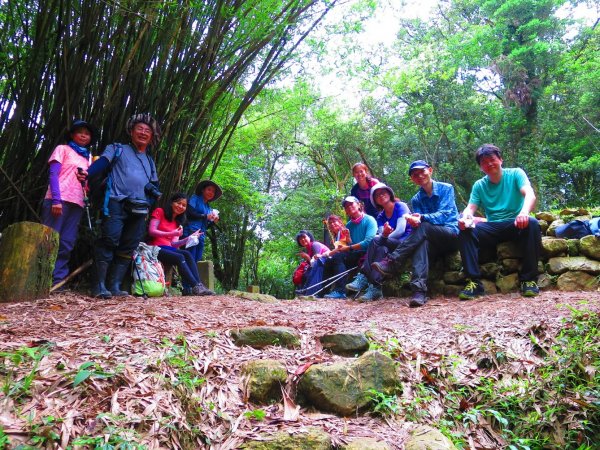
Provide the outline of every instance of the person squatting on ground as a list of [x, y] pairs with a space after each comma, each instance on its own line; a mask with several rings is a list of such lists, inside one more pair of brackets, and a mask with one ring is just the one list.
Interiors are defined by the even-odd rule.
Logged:
[[183, 281], [183, 295], [214, 295], [214, 292], [206, 288], [201, 282], [196, 262], [190, 252], [179, 247], [186, 244], [191, 236], [199, 236], [202, 232], [198, 229], [188, 237], [178, 240], [183, 233], [183, 228], [186, 219], [187, 199], [183, 193], [176, 193], [170, 198], [168, 206], [164, 208], [157, 208], [152, 212], [148, 232], [150, 238], [148, 244], [161, 247], [158, 256], [158, 260], [165, 264], [176, 266]]
[[[377, 223], [373, 217], [363, 212], [360, 201], [355, 196], [348, 196], [343, 200], [342, 205], [349, 219], [346, 225], [349, 234], [348, 241], [325, 253], [322, 255], [330, 258], [325, 262], [326, 272], [332, 272], [334, 276], [339, 275], [357, 266], [364, 255], [377, 230]], [[325, 298], [334, 299], [346, 299], [345, 288], [347, 278], [347, 274], [339, 277], [335, 283], [334, 288]], [[328, 219], [328, 225], [334, 233], [341, 232], [343, 228], [343, 225], [340, 218], [332, 215]]]
[[413, 293], [409, 306], [414, 307], [423, 306], [427, 300], [427, 284], [430, 260], [445, 253], [452, 252], [458, 250], [458, 212], [455, 201], [454, 189], [452, 185], [432, 180], [433, 169], [428, 163], [422, 160], [418, 160], [411, 163], [408, 174], [412, 182], [420, 187], [411, 200], [413, 214], [407, 214], [406, 219], [412, 230], [411, 234], [381, 261], [372, 263], [372, 268], [386, 276], [391, 276], [399, 272], [405, 261], [412, 256], [413, 272], [410, 285]]
[[[48, 161], [49, 167], [49, 185], [42, 206], [42, 223], [52, 228], [59, 233], [59, 245], [57, 257], [52, 277], [52, 286], [56, 285], [66, 278], [69, 272], [68, 267], [69, 258], [76, 241], [79, 225], [84, 209], [84, 193], [85, 173], [91, 164], [91, 155], [88, 149], [95, 137], [94, 127], [82, 120], [75, 120], [66, 134], [67, 145], [58, 145], [53, 151]], [[83, 170], [80, 175], [78, 168]]]
[[371, 188], [380, 181], [372, 177], [369, 169], [365, 163], [359, 162], [352, 167], [352, 174], [356, 181], [356, 182], [351, 189], [350, 196], [353, 196], [360, 200], [364, 206], [364, 211], [375, 219], [379, 213], [378, 209], [370, 202], [370, 196]]
[[[311, 296], [322, 290], [321, 282], [323, 278], [325, 259], [320, 256], [330, 250], [323, 244], [315, 240], [313, 234], [306, 230], [300, 230], [296, 236], [296, 241], [299, 246], [304, 248], [306, 251], [301, 251], [297, 254], [303, 259], [304, 263], [307, 267], [302, 276], [302, 281], [297, 291], [300, 295]], [[317, 296], [322, 298], [322, 295]]]
[[109, 144], [100, 157], [90, 166], [88, 177], [92, 179], [109, 171], [105, 204], [102, 212], [100, 236], [95, 245], [94, 255], [97, 280], [92, 292], [93, 297], [109, 298], [113, 296], [127, 296], [127, 292], [121, 290], [120, 285], [125, 274], [129, 270], [132, 254], [144, 235], [146, 227], [145, 222], [150, 206], [161, 195], [158, 189], [158, 180], [155, 163], [148, 153], [151, 148], [156, 148], [160, 135], [160, 128], [156, 120], [148, 113], [132, 115], [126, 125], [126, 130], [131, 139], [131, 144]]
[[383, 276], [379, 271], [372, 269], [372, 264], [382, 260], [388, 253], [392, 251], [405, 239], [411, 234], [411, 227], [407, 223], [405, 218], [410, 212], [408, 206], [403, 202], [397, 200], [392, 189], [383, 183], [378, 183], [371, 188], [370, 201], [380, 212], [377, 217], [377, 234], [369, 244], [364, 261], [361, 268], [361, 272], [357, 274], [353, 282], [346, 285], [347, 290], [359, 293], [366, 288], [366, 292], [358, 300], [362, 302], [374, 301], [383, 297], [381, 288]]
[[[467, 278], [466, 286], [459, 294], [459, 299], [468, 300], [485, 293], [481, 280], [478, 255], [481, 248], [490, 248], [495, 250], [497, 244], [506, 241], [515, 241], [523, 252], [522, 264], [519, 276], [523, 296], [530, 297], [538, 295], [539, 291], [536, 281], [538, 274], [538, 264], [541, 248], [541, 230], [538, 221], [529, 215], [533, 211], [536, 201], [536, 197], [527, 175], [521, 168], [502, 168], [503, 161], [500, 149], [493, 144], [484, 144], [475, 152], [475, 160], [485, 175], [473, 185], [468, 204], [458, 222], [460, 230], [459, 243], [463, 267]], [[478, 207], [484, 209], [487, 222], [476, 223], [473, 217]]]
[[184, 228], [184, 236], [188, 236], [199, 230], [202, 232], [199, 236], [199, 241], [197, 245], [188, 248], [188, 250], [196, 262], [202, 261], [205, 244], [205, 234], [209, 226], [219, 221], [218, 211], [210, 207], [209, 203], [218, 200], [222, 195], [222, 190], [220, 186], [211, 180], [201, 180], [197, 186], [194, 194], [190, 197], [186, 214], [187, 218], [187, 222]]

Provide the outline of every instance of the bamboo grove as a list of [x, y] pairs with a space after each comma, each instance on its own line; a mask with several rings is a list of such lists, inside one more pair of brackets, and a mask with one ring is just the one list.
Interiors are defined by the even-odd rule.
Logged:
[[159, 148], [154, 151], [164, 192], [188, 188], [201, 176], [214, 173], [224, 153], [227, 143], [246, 109], [262, 89], [284, 69], [300, 43], [335, 4], [337, 0], [210, 0], [142, 1], [41, 0], [0, 2], [0, 143], [0, 228], [18, 220], [35, 219], [37, 206], [46, 188], [46, 160], [72, 118], [86, 118], [102, 131], [95, 148], [102, 149], [108, 143], [125, 139], [124, 126], [127, 117], [136, 112], [149, 111], [158, 117], [163, 127], [163, 138]]

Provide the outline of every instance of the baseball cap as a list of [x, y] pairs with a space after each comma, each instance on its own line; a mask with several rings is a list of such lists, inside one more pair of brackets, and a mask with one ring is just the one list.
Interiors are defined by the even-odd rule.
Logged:
[[342, 202], [342, 207], [345, 207], [347, 203], [360, 203], [360, 201], [354, 196], [348, 196], [344, 198]]
[[411, 163], [408, 172], [409, 176], [410, 176], [413, 170], [419, 169], [423, 169], [431, 167], [426, 161], [422, 160], [416, 160]]

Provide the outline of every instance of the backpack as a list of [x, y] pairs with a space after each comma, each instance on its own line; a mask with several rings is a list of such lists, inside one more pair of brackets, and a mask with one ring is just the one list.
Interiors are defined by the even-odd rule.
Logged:
[[310, 264], [305, 260], [303, 260], [295, 270], [293, 274], [292, 280], [294, 284], [298, 286], [302, 285], [304, 275], [310, 266]]
[[566, 224], [561, 225], [556, 228], [555, 233], [556, 237], [560, 238], [571, 239], [579, 239], [586, 236], [593, 234], [588, 221], [574, 220]]
[[[108, 167], [103, 172], [92, 178], [88, 178], [88, 186], [89, 192], [88, 197], [92, 207], [104, 210], [107, 209], [108, 200], [110, 196], [110, 191], [112, 183], [112, 170], [123, 151], [121, 143], [112, 144], [116, 147], [115, 153]], [[107, 216], [109, 211], [104, 211]]]
[[132, 272], [133, 282], [131, 286], [132, 294], [140, 296], [157, 297], [164, 295], [166, 286], [163, 266], [160, 262], [157, 257], [160, 247], [150, 245], [140, 242], [136, 250], [133, 255], [133, 267]]

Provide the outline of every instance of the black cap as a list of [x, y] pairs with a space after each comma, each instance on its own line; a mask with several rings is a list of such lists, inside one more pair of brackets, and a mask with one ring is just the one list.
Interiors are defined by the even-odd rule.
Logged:
[[408, 171], [409, 177], [414, 169], [423, 169], [432, 167], [425, 161], [423, 160], [416, 160], [411, 163]]
[[68, 136], [65, 137], [69, 140], [72, 133], [77, 129], [82, 128], [86, 128], [90, 132], [91, 136], [91, 142], [93, 143], [97, 137], [97, 131], [95, 127], [88, 122], [80, 119], [75, 119], [68, 130]]

